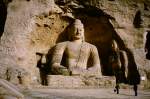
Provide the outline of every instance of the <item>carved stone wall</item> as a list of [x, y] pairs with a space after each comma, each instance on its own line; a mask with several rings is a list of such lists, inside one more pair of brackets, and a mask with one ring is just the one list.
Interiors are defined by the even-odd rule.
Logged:
[[[149, 14], [150, 8], [150, 4], [149, 0], [55, 0], [56, 4], [55, 5], [54, 0], [3, 0], [7, 7], [7, 18], [5, 24], [4, 32], [2, 34], [0, 42], [0, 72], [1, 78], [7, 78], [6, 76], [8, 68], [15, 67], [17, 69], [12, 69], [12, 73], [17, 70], [17, 71], [12, 78], [15, 78], [13, 82], [18, 82], [17, 76], [19, 71], [27, 71], [24, 73], [22, 73], [22, 76], [26, 74], [30, 75], [32, 81], [30, 82], [39, 81], [39, 71], [37, 67], [36, 68], [37, 63], [36, 52], [43, 53], [48, 53], [49, 49], [53, 47], [56, 43], [62, 41], [66, 39], [66, 30], [67, 26], [71, 23], [70, 17], [80, 18], [85, 26], [85, 40], [88, 42], [96, 45], [99, 51], [100, 57], [103, 65], [102, 65], [104, 69], [108, 69], [107, 66], [107, 58], [109, 54], [110, 41], [114, 38], [119, 40], [120, 48], [123, 48], [125, 46], [129, 48], [134, 52], [135, 60], [139, 68], [143, 69], [145, 64], [144, 50], [143, 51], [144, 44], [145, 38], [144, 40], [145, 31], [150, 28], [150, 12]], [[77, 10], [77, 8], [82, 8], [86, 6], [87, 12], [84, 10]]]

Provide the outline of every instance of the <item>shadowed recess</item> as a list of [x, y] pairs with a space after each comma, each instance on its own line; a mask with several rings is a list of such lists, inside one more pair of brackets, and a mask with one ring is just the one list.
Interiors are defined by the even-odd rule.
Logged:
[[[111, 23], [109, 21], [110, 19], [115, 20], [114, 18], [100, 9], [96, 7], [84, 4], [85, 3], [79, 2], [78, 1], [78, 5], [81, 5], [77, 7], [71, 6], [73, 5], [67, 6], [72, 9], [73, 13], [74, 16], [82, 21], [84, 25], [85, 31], [85, 41], [86, 41], [92, 44], [96, 45], [97, 49], [98, 49], [99, 55], [101, 62], [101, 66], [102, 74], [108, 76], [114, 75], [113, 74], [112, 67], [109, 65], [108, 60], [109, 62], [108, 58], [111, 53], [111, 42], [114, 38], [117, 41], [119, 49], [123, 50], [127, 53], [129, 58], [128, 57], [129, 64], [130, 62], [129, 67], [132, 63], [134, 65], [129, 68], [135, 68], [135, 70], [137, 69], [136, 62], [135, 64], [134, 57], [131, 57], [132, 52], [130, 50], [126, 50], [129, 49], [125, 46], [124, 42], [115, 30]], [[62, 32], [61, 36], [58, 37], [57, 41], [59, 41], [63, 34], [64, 35], [66, 35], [66, 31]], [[68, 3], [64, 2], [63, 5], [67, 4]], [[65, 37], [67, 36], [63, 36]], [[61, 41], [63, 41], [62, 39]], [[81, 6], [83, 7], [80, 7]]]
[[11, 2], [13, 1], [11, 0], [0, 0], [0, 14], [1, 12], [0, 17], [0, 39], [3, 34], [6, 20], [7, 16], [7, 5]]
[[141, 11], [137, 11], [134, 18], [133, 24], [135, 28], [140, 28], [142, 23], [141, 15]]

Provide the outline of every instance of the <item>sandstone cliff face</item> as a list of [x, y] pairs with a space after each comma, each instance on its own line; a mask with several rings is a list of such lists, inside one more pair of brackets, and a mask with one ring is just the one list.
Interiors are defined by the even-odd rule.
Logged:
[[[0, 72], [1, 78], [7, 79], [9, 75], [13, 76], [9, 80], [18, 84], [18, 72], [21, 72], [21, 76], [28, 75], [30, 82], [38, 81], [39, 77], [39, 71], [37, 67], [37, 58], [36, 53], [43, 53], [47, 54], [50, 48], [51, 48], [58, 42], [64, 41], [67, 38], [66, 29], [71, 22], [71, 17], [77, 18], [81, 19], [85, 26], [85, 40], [90, 43], [95, 44], [98, 48], [102, 64], [103, 72], [104, 69], [109, 70], [107, 66], [109, 52], [110, 46], [110, 42], [113, 38], [117, 40], [121, 49], [130, 48], [134, 53], [136, 63], [138, 67], [142, 70], [150, 65], [145, 58], [144, 54], [145, 33], [150, 27], [150, 0], [54, 0], [2, 0], [7, 6], [7, 17], [3, 34], [1, 37], [0, 52]], [[148, 69], [145, 71], [148, 72]], [[11, 74], [8, 73], [11, 72]]]
[[[35, 0], [30, 1], [26, 0], [14, 0], [8, 4], [7, 11], [8, 11], [7, 18], [3, 35], [1, 38], [1, 68], [3, 68], [5, 70], [1, 72], [3, 76], [5, 74], [6, 70], [5, 68], [10, 67], [23, 68], [28, 72], [30, 76], [34, 77], [35, 76], [38, 69], [36, 66], [36, 54], [35, 54], [37, 47], [36, 49], [34, 43], [33, 45], [35, 38], [38, 42], [38, 39], [42, 38], [42, 36], [43, 34], [39, 36], [38, 33], [40, 30], [37, 30], [37, 34], [33, 37], [31, 36], [35, 34], [34, 33], [32, 34], [36, 29], [36, 16], [40, 16], [40, 13], [42, 16], [42, 13], [47, 14], [50, 12], [58, 13], [62, 11], [54, 5], [54, 1], [52, 0], [44, 0], [39, 1]], [[46, 46], [45, 45], [44, 42], [40, 44], [41, 48], [38, 50], [44, 50], [44, 52], [46, 48], [42, 48]], [[52, 45], [47, 45], [46, 47], [48, 48]], [[47, 32], [47, 34], [51, 34], [49, 33]], [[43, 39], [45, 40], [44, 36]], [[51, 36], [48, 37], [51, 38]], [[13, 79], [14, 78], [10, 79], [13, 80]]]

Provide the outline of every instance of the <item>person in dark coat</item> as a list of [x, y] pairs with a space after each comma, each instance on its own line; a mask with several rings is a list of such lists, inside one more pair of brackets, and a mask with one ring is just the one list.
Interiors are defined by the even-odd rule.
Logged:
[[150, 60], [150, 31], [147, 31], [146, 39], [145, 48], [146, 55], [146, 59]]
[[128, 68], [127, 79], [129, 85], [133, 85], [134, 87], [133, 88], [135, 92], [135, 96], [137, 96], [137, 92], [138, 86], [136, 85], [140, 84], [141, 78], [140, 80], [140, 75], [136, 64], [135, 61], [134, 56], [131, 50], [127, 48], [126, 50], [128, 58], [128, 66], [127, 70]]

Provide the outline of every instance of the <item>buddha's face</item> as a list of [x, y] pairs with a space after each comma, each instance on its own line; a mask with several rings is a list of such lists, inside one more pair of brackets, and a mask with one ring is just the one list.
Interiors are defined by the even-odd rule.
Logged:
[[83, 25], [80, 20], [77, 20], [77, 23], [76, 21], [73, 27], [73, 31], [71, 33], [71, 38], [74, 40], [83, 39], [84, 37], [84, 29]]

